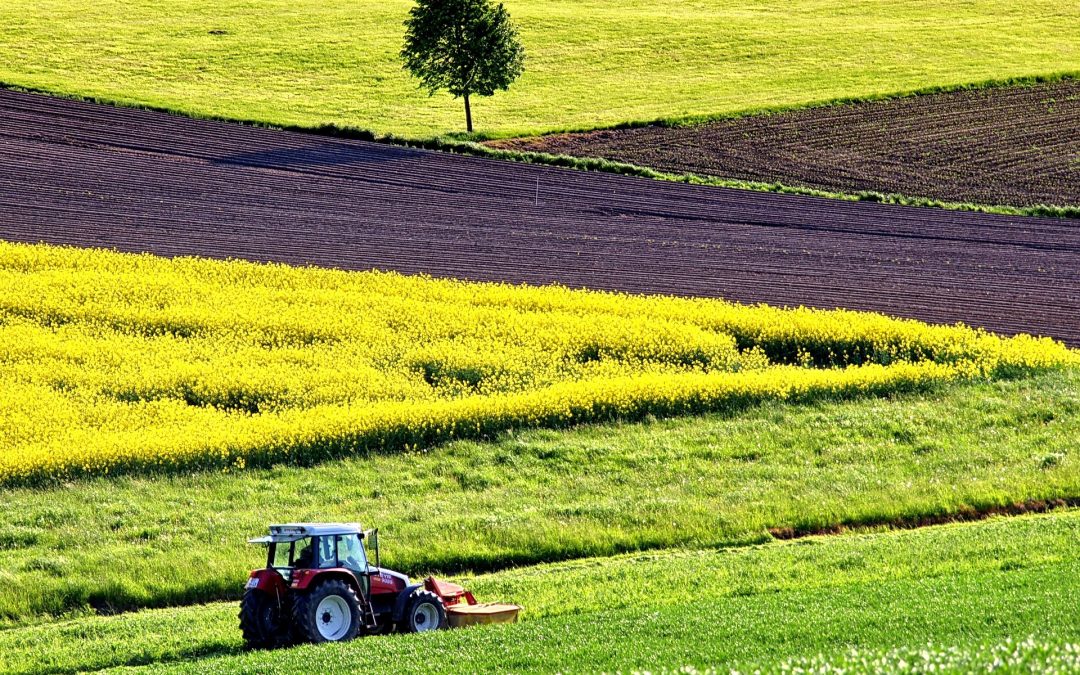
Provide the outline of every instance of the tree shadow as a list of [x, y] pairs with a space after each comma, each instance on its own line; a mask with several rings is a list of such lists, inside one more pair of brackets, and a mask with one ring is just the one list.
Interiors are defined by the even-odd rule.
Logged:
[[263, 168], [295, 170], [312, 170], [388, 163], [422, 158], [423, 152], [418, 150], [374, 143], [352, 144], [329, 141], [298, 147], [281, 147], [229, 155], [215, 159], [212, 163]]

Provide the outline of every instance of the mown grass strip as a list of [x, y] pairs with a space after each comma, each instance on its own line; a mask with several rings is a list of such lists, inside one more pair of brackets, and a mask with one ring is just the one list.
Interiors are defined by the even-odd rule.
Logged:
[[676, 551], [598, 559], [506, 571], [464, 580], [482, 597], [516, 602], [526, 606], [522, 624], [425, 635], [368, 638], [349, 644], [243, 654], [233, 603], [93, 618], [0, 631], [0, 668], [13, 672], [67, 672], [160, 662], [164, 670], [184, 672], [287, 672], [294, 669], [353, 670], [380, 672], [605, 671], [756, 664], [765, 665], [829, 654], [837, 661], [850, 646], [863, 650], [915, 649], [927, 643], [977, 645], [1037, 634], [1041, 640], [1063, 641], [1080, 639], [1080, 622], [1072, 602], [1080, 588], [1080, 513], [1070, 512], [900, 532], [824, 538], [718, 551]]
[[352, 459], [308, 468], [281, 467], [243, 472], [97, 479], [55, 488], [6, 490], [0, 504], [0, 622], [13, 625], [71, 613], [110, 612], [238, 597], [248, 569], [261, 563], [259, 552], [243, 542], [272, 522], [354, 520], [382, 528], [384, 564], [408, 573], [482, 571], [559, 560], [672, 547], [728, 546], [769, 541], [768, 528], [813, 531], [842, 524], [848, 528], [997, 508], [1027, 499], [1048, 500], [1080, 496], [1080, 461], [1074, 440], [1080, 436], [1080, 370], [1072, 369], [1017, 380], [949, 387], [935, 392], [880, 399], [795, 405], [774, 403], [733, 414], [508, 433], [489, 443], [460, 442], [427, 451]]

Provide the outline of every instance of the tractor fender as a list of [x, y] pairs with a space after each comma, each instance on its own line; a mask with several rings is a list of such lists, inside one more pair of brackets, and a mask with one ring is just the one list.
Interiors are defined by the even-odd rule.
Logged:
[[424, 588], [424, 584], [411, 584], [401, 591], [398, 595], [394, 605], [392, 619], [394, 623], [399, 623], [402, 619], [407, 602], [414, 591]]
[[329, 579], [339, 580], [350, 586], [358, 595], [363, 592], [358, 586], [355, 578], [351, 572], [342, 568], [331, 568], [323, 570], [307, 569], [295, 571], [290, 588], [295, 591], [306, 591], [315, 585]]
[[245, 588], [248, 589], [256, 589], [269, 594], [279, 599], [284, 596], [288, 589], [285, 582], [280, 573], [271, 568], [252, 570]]

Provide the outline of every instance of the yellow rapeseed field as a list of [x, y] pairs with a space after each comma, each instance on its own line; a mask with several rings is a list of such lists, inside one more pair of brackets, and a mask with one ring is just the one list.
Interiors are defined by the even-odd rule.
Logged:
[[961, 326], [942, 327], [866, 313], [745, 306], [714, 300], [669, 298], [440, 280], [375, 272], [363, 273], [200, 259], [166, 259], [152, 256], [0, 242], [0, 484], [34, 484], [90, 475], [194, 469], [230, 469], [283, 462], [306, 463], [351, 453], [401, 450], [523, 426], [561, 426], [591, 420], [698, 412], [736, 407], [766, 400], [804, 400], [909, 390], [958, 379], [999, 377], [1080, 362], [1076, 353], [1051, 340], [1023, 336], [1007, 339]]

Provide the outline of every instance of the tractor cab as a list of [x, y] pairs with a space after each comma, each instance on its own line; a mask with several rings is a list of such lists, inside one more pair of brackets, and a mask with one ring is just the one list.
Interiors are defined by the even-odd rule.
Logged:
[[[364, 596], [400, 592], [408, 583], [408, 577], [379, 567], [379, 547], [378, 530], [365, 530], [357, 523], [297, 523], [286, 525], [270, 525], [270, 535], [248, 540], [248, 543], [267, 544], [267, 570], [272, 570], [289, 589], [304, 590], [317, 578], [322, 579], [336, 577], [356, 587], [356, 592]], [[374, 566], [368, 557], [365, 540], [373, 541]], [[248, 588], [256, 588], [258, 582], [254, 572], [248, 583]]]
[[[370, 591], [370, 575], [379, 573], [377, 530], [365, 531], [357, 524], [289, 524], [270, 526], [270, 535], [249, 540], [250, 543], [267, 545], [267, 569], [275, 570], [286, 584], [304, 586], [304, 577], [315, 577], [320, 570], [345, 570], [353, 574], [365, 593]], [[365, 544], [366, 538], [373, 541], [375, 564], [370, 564]]]

